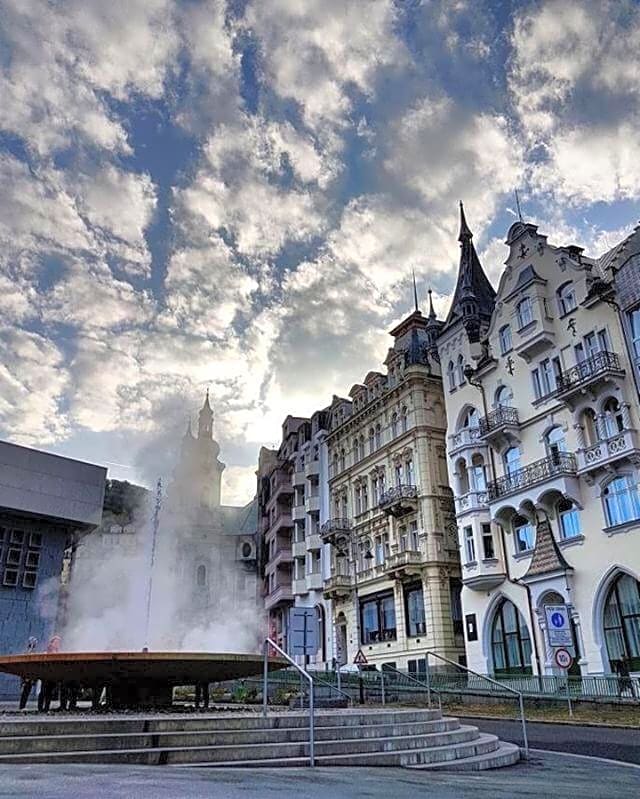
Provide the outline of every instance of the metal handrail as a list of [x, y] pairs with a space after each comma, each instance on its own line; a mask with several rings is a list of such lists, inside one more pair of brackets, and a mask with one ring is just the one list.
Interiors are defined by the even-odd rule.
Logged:
[[313, 679], [309, 673], [301, 667], [282, 649], [270, 638], [265, 638], [263, 646], [264, 659], [263, 672], [263, 717], [267, 717], [268, 687], [268, 659], [269, 645], [274, 649], [292, 665], [305, 678], [309, 681], [309, 738], [310, 766], [314, 767], [315, 763], [314, 752], [314, 688]]
[[575, 455], [569, 452], [557, 451], [545, 457], [529, 464], [513, 472], [502, 476], [488, 483], [487, 488], [489, 501], [494, 501], [499, 498], [511, 494], [538, 484], [558, 475], [567, 474], [572, 475], [576, 473], [577, 467]]
[[448, 658], [432, 651], [426, 651], [427, 675], [429, 674], [429, 655], [466, 672], [481, 678], [509, 692], [517, 695], [519, 699], [519, 705], [523, 736], [525, 760], [529, 758], [529, 749], [524, 710], [524, 702], [522, 692], [479, 673]]
[[431, 692], [437, 693], [440, 712], [442, 710], [441, 693], [440, 691], [431, 687], [430, 683], [421, 681], [409, 674], [387, 665], [385, 666], [381, 673], [388, 672], [393, 672], [423, 687], [427, 687], [427, 698], [428, 706], [431, 707]]

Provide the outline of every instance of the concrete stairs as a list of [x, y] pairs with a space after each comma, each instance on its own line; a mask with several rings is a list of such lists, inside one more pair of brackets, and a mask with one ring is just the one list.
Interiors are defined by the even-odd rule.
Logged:
[[[267, 718], [251, 713], [177, 716], [169, 715], [52, 718], [42, 717], [8, 720], [0, 724], [0, 764], [109, 763], [187, 767], [267, 767], [307, 766], [309, 762], [308, 716], [306, 712], [269, 713]], [[476, 727], [461, 724], [456, 718], [443, 717], [438, 710], [351, 710], [317, 710], [315, 724], [315, 757], [317, 766], [402, 766], [421, 769], [481, 770], [515, 764], [520, 758], [519, 747], [499, 741], [496, 736], [480, 733]]]

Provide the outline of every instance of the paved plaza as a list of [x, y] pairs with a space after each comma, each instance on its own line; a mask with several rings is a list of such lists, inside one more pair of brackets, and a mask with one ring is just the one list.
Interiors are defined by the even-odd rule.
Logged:
[[418, 796], [433, 799], [512, 799], [556, 796], [595, 799], [637, 797], [640, 792], [640, 768], [587, 758], [544, 753], [534, 755], [530, 761], [508, 769], [469, 774], [423, 772], [397, 768], [379, 769], [344, 768], [292, 769], [183, 769], [171, 767], [83, 766], [8, 766], [0, 768], [0, 796], [15, 799], [67, 799], [72, 796], [87, 799], [213, 799], [247, 799], [255, 797], [281, 799], [414, 799]]

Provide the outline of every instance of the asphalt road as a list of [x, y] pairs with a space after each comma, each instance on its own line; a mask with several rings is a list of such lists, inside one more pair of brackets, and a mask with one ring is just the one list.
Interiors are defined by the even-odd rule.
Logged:
[[[530, 748], [547, 750], [599, 757], [631, 763], [640, 764], [640, 729], [585, 726], [527, 722], [527, 732]], [[484, 732], [497, 734], [502, 740], [523, 745], [521, 722], [514, 721], [479, 719], [475, 718], [462, 721], [478, 727]]]

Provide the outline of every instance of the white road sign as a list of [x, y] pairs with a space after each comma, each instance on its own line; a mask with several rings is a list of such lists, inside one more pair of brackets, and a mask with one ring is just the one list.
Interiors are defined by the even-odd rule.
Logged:
[[568, 610], [566, 605], [546, 605], [545, 609], [547, 625], [547, 633], [550, 647], [573, 647], [573, 638], [570, 623]]

